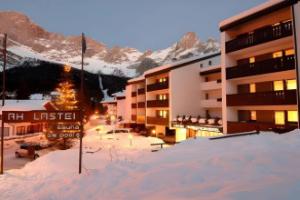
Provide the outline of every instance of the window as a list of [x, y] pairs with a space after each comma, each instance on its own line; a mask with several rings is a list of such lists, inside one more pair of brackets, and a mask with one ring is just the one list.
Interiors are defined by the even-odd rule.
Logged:
[[281, 51], [277, 51], [279, 52], [274, 52], [273, 54], [273, 58], [279, 58], [283, 56], [283, 52]]
[[250, 116], [251, 121], [256, 121], [257, 117], [256, 119], [256, 111], [251, 111]]
[[297, 84], [295, 79], [291, 79], [293, 80], [286, 80], [287, 91], [288, 90], [292, 90], [297, 89]]
[[273, 83], [274, 91], [279, 91], [284, 90], [284, 86], [283, 81], [274, 81]]
[[160, 78], [159, 81], [161, 83], [168, 81], [167, 80], [167, 78], [165, 76], [164, 78]]
[[250, 84], [249, 88], [250, 86], [250, 93], [255, 93], [256, 91], [256, 86], [253, 82], [252, 84]]
[[204, 67], [203, 66], [202, 62], [200, 65], [200, 68]]
[[285, 55], [287, 56], [294, 55], [295, 54], [295, 50], [293, 49], [287, 49], [289, 50], [285, 50]]
[[288, 122], [298, 122], [298, 115], [297, 111], [288, 111]]
[[212, 61], [210, 59], [208, 62], [209, 67], [210, 66], [212, 65]]
[[167, 94], [159, 94], [158, 96], [158, 100], [167, 100]]
[[284, 111], [275, 111], [275, 124], [278, 125], [284, 125], [285, 123], [285, 115]]
[[255, 63], [255, 57], [251, 57], [250, 59], [249, 57], [249, 62], [250, 64]]
[[168, 111], [166, 110], [159, 110], [159, 117], [163, 118], [167, 118], [168, 116]]

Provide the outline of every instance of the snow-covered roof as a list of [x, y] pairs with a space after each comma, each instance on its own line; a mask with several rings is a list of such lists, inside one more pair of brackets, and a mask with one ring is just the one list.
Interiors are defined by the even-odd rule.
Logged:
[[111, 95], [114, 97], [124, 97], [125, 95], [125, 91], [123, 90], [124, 91], [117, 92]]
[[144, 80], [145, 78], [144, 74], [140, 76], [129, 80], [128, 79], [128, 83], [138, 82]]
[[104, 100], [99, 103], [103, 104], [113, 104], [117, 103], [117, 100], [113, 98], [111, 99]]
[[5, 105], [4, 107], [0, 106], [0, 112], [5, 111], [22, 111], [39, 110], [45, 110], [45, 109], [44, 105], [49, 101], [45, 100], [7, 100], [5, 101]]
[[171, 69], [180, 65], [182, 65], [195, 61], [199, 61], [211, 58], [220, 55], [220, 52], [216, 52], [212, 53], [204, 55], [200, 55], [185, 59], [175, 62], [170, 63], [168, 64], [153, 68], [153, 69], [148, 70], [143, 74], [146, 76], [151, 74], [154, 73], [161, 71], [167, 70], [171, 70]]
[[257, 6], [242, 12], [236, 15], [226, 19], [220, 22], [219, 25], [220, 28], [227, 26], [237, 21], [255, 14], [271, 7], [281, 3], [289, 3], [290, 0], [270, 0], [266, 2]]

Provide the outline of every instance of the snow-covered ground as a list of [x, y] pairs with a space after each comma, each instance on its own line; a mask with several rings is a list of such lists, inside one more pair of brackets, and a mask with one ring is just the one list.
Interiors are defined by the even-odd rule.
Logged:
[[170, 148], [163, 149], [155, 153], [151, 152], [151, 143], [160, 142], [155, 138], [149, 138], [138, 136], [133, 136], [133, 142], [131, 147], [128, 134], [120, 134], [100, 137], [93, 128], [84, 139], [83, 170], [81, 175], [77, 175], [78, 165], [78, 148], [62, 151], [56, 151], [48, 154], [27, 165], [22, 169], [7, 171], [0, 179], [0, 189], [1, 199], [45, 199], [49, 200], [60, 199], [87, 199], [91, 200], [106, 199], [228, 199], [297, 199], [300, 194], [300, 150], [300, 130], [282, 135], [271, 133], [263, 133], [259, 135], [246, 136], [216, 140], [210, 140], [202, 138], [189, 140]]

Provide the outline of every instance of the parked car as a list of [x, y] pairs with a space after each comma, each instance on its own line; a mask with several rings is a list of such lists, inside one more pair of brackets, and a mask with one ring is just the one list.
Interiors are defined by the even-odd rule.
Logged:
[[37, 154], [35, 148], [37, 147], [33, 145], [29, 145], [25, 146], [23, 144], [23, 148], [17, 149], [15, 152], [15, 156], [18, 158], [25, 158], [23, 157], [29, 158], [34, 160], [38, 158], [39, 156], [38, 152]]

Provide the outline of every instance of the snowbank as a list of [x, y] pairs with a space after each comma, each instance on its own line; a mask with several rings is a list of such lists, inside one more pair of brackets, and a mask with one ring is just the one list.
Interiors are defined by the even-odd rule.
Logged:
[[27, 165], [22, 170], [12, 170], [0, 177], [0, 189], [1, 199], [79, 199], [204, 199], [297, 199], [300, 193], [300, 158], [300, 130], [283, 135], [270, 133], [217, 140], [199, 139], [191, 139], [173, 147], [152, 153], [150, 144], [155, 141], [150, 138], [145, 138], [138, 136], [133, 136], [133, 146], [129, 146], [128, 135], [117, 135], [117, 139], [100, 139], [98, 134], [92, 133], [84, 139], [84, 168], [82, 176], [77, 174], [78, 149], [53, 152]]

